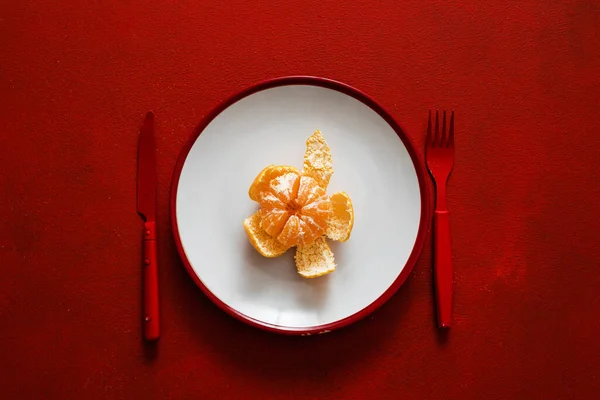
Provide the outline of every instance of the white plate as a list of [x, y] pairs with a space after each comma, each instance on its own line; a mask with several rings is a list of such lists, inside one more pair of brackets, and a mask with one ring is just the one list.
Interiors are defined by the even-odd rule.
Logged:
[[[344, 84], [320, 78], [302, 77], [286, 77], [265, 82], [250, 88], [224, 102], [202, 122], [180, 156], [174, 173], [171, 197], [171, 213], [176, 244], [185, 266], [196, 283], [215, 303], [232, 315], [252, 325], [273, 331], [292, 334], [322, 333], [349, 324], [368, 314], [385, 302], [405, 280], [414, 264], [422, 247], [429, 217], [423, 167], [412, 145], [402, 130], [385, 111], [366, 95]], [[355, 222], [351, 239], [344, 243], [331, 243], [338, 267], [334, 273], [308, 281], [297, 274], [293, 260], [294, 248], [279, 258], [269, 259], [260, 256], [249, 243], [242, 225], [243, 220], [257, 210], [257, 204], [248, 198], [248, 188], [258, 173], [268, 164], [294, 165], [301, 169], [306, 140], [317, 128], [322, 132], [332, 151], [334, 170], [328, 193], [345, 190], [354, 202]]]

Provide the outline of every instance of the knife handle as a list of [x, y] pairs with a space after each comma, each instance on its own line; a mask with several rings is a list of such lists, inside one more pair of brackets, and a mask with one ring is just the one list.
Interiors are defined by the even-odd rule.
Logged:
[[160, 331], [159, 310], [158, 275], [158, 265], [156, 233], [156, 222], [144, 222], [143, 243], [143, 317], [144, 335], [146, 340], [155, 340], [159, 338]]
[[451, 326], [452, 312], [453, 279], [452, 256], [449, 217], [448, 211], [440, 211], [436, 210], [434, 214], [434, 268], [437, 308], [438, 327], [443, 328], [448, 328]]

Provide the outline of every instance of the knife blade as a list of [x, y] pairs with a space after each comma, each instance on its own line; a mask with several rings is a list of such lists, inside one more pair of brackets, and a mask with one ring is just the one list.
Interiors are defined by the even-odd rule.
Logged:
[[155, 340], [159, 338], [160, 333], [159, 310], [157, 248], [156, 235], [156, 148], [154, 132], [154, 116], [153, 112], [147, 112], [143, 124], [140, 130], [138, 145], [137, 184], [137, 212], [144, 221], [143, 232], [143, 257], [142, 261], [143, 289], [143, 327], [145, 340]]

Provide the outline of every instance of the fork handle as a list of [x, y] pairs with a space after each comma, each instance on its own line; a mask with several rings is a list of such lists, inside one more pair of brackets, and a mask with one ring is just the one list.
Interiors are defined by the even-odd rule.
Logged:
[[449, 218], [449, 212], [436, 210], [434, 214], [434, 267], [437, 309], [438, 326], [441, 328], [447, 328], [451, 326], [452, 310], [452, 285], [453, 281], [452, 258]]

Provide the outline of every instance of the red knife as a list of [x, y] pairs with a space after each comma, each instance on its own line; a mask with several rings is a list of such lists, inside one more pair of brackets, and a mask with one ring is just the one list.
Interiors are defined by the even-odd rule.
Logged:
[[159, 316], [158, 276], [156, 230], [156, 147], [154, 133], [154, 116], [152, 112], [148, 112], [141, 127], [138, 145], [137, 186], [137, 211], [144, 221], [143, 238], [143, 257], [142, 261], [143, 279], [143, 318], [144, 336], [146, 340], [155, 340], [159, 338], [160, 325]]

